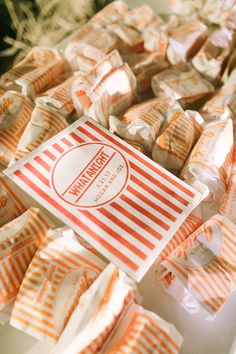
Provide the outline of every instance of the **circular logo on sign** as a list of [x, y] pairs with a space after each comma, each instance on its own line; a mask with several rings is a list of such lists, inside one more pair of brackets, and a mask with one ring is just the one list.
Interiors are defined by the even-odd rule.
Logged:
[[175, 250], [171, 256], [175, 262], [185, 266], [186, 267], [202, 267], [207, 265], [215, 259], [219, 254], [222, 248], [222, 243], [223, 239], [222, 237], [221, 228], [215, 223], [211, 220], [209, 223], [205, 223], [199, 230], [187, 239]]
[[82, 144], [67, 151], [62, 155], [56, 163], [52, 171], [52, 186], [57, 195], [66, 202], [80, 208], [89, 208], [98, 207], [110, 202], [122, 193], [127, 184], [129, 177], [129, 165], [122, 153], [112, 146], [98, 142], [90, 142]]

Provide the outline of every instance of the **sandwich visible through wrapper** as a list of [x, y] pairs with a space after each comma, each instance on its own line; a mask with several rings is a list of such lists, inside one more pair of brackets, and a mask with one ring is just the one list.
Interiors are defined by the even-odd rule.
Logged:
[[106, 264], [95, 255], [80, 245], [71, 229], [65, 227], [60, 229], [48, 230], [47, 234], [36, 253], [26, 273], [17, 296], [13, 309], [10, 324], [14, 327], [38, 339], [56, 343], [70, 318], [79, 301], [81, 296], [90, 286], [102, 271]]
[[179, 297], [179, 301], [182, 295], [182, 302], [188, 311], [199, 311], [198, 303], [212, 316], [215, 316], [225, 304], [232, 292], [236, 286], [236, 241], [235, 237], [236, 227], [231, 221], [224, 216], [217, 214], [211, 218], [201, 226], [165, 259], [161, 264], [166, 270], [163, 275], [170, 273], [176, 275], [167, 291], [174, 297]]
[[14, 301], [23, 280], [26, 271], [34, 255], [41, 243], [45, 238], [48, 230], [52, 225], [49, 219], [44, 214], [42, 211], [36, 208], [30, 208], [23, 214], [17, 218], [9, 222], [0, 228], [0, 271], [1, 275], [0, 278], [1, 285], [0, 300], [0, 323], [4, 324], [9, 319], [9, 315]]
[[115, 324], [117, 320], [130, 303], [137, 301], [137, 289], [135, 283], [117, 267], [110, 263], [87, 291], [81, 296], [80, 300], [71, 317], [55, 349], [54, 353], [68, 354], [87, 353], [98, 353]]

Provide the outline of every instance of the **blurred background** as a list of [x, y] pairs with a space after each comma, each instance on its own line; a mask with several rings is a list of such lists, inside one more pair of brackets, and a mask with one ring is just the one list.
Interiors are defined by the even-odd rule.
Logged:
[[113, 0], [0, 0], [0, 74], [6, 71], [15, 62], [19, 61], [31, 47], [38, 45], [53, 46], [62, 40], [90, 18], [95, 13]]

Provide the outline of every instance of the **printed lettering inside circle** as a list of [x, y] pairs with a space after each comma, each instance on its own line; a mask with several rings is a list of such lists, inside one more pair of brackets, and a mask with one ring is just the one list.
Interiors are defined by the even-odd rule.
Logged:
[[[124, 156], [115, 148], [107, 144], [97, 142], [95, 143], [85, 143], [69, 150], [56, 162], [52, 172], [52, 187], [59, 197], [68, 203], [81, 208], [86, 208], [97, 207], [110, 202], [120, 195], [126, 186], [128, 181], [129, 173], [128, 163]], [[66, 173], [66, 171], [71, 171], [69, 177]]]

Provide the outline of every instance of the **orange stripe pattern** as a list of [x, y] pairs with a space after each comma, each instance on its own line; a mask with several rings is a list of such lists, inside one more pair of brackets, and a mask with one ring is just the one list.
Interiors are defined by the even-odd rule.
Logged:
[[23, 157], [40, 145], [64, 129], [68, 126], [68, 124], [65, 119], [60, 113], [49, 107], [39, 104], [38, 103], [33, 111], [31, 118], [18, 144], [17, 149], [15, 153], [15, 158], [19, 159]]
[[17, 294], [26, 271], [37, 249], [44, 238], [49, 227], [48, 220], [40, 210], [35, 208], [29, 208], [23, 215], [3, 226], [0, 230], [0, 290], [1, 288], [0, 297], [0, 309], [3, 309]]
[[56, 77], [64, 73], [65, 69], [65, 61], [56, 49], [53, 49], [41, 47], [34, 47], [28, 54], [25, 58], [6, 73], [2, 75], [3, 82], [5, 80], [14, 82], [22, 88], [22, 93], [33, 99], [35, 95], [43, 91], [44, 88]]
[[152, 154], [153, 160], [160, 164], [165, 168], [172, 170], [181, 170], [192, 148], [201, 135], [202, 131], [200, 124], [189, 115], [183, 112], [179, 111], [174, 113], [169, 123], [164, 131], [157, 139], [153, 147]]
[[34, 106], [32, 102], [26, 97], [17, 92], [13, 91], [7, 91], [0, 99], [0, 115], [3, 115], [3, 121], [0, 127], [0, 150], [3, 154], [1, 162], [6, 165], [8, 165], [16, 150], [18, 143], [25, 128], [27, 124], [30, 119]]
[[235, 240], [236, 227], [228, 218], [218, 214], [211, 218], [206, 222], [189, 237], [161, 263], [167, 270], [177, 276], [183, 285], [210, 314], [215, 315], [224, 305], [236, 285], [236, 280], [235, 276], [236, 268], [236, 238]]
[[10, 322], [11, 325], [41, 340], [46, 340], [56, 342], [67, 323], [81, 296], [90, 286], [105, 266], [105, 263], [78, 243], [72, 230], [64, 228], [55, 230], [48, 232], [46, 237], [41, 244], [32, 261], [23, 280], [15, 302]]
[[152, 353], [163, 354], [178, 354], [182, 344], [182, 337], [172, 324], [168, 323], [155, 314], [142, 308], [141, 306], [132, 303], [130, 307], [124, 314], [114, 329], [104, 347], [102, 352], [113, 354], [127, 354], [131, 353], [142, 354]]

